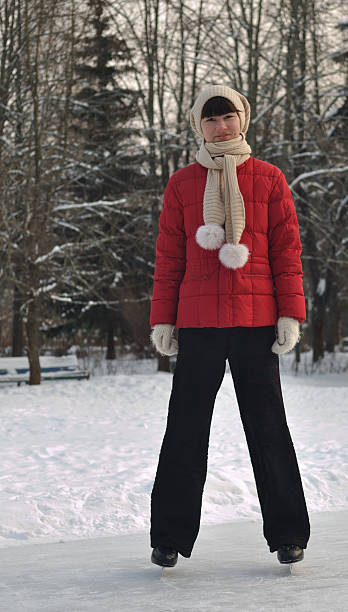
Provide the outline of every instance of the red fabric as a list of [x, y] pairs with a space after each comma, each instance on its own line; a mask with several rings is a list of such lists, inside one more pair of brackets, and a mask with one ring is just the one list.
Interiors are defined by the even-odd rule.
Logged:
[[165, 191], [163, 206], [159, 222], [159, 232], [156, 244], [156, 259], [150, 321], [151, 326], [162, 323], [172, 324], [178, 328], [195, 327], [206, 327], [263, 326], [276, 324], [278, 317], [283, 316], [292, 317], [303, 323], [306, 317], [302, 280], [301, 247], [297, 217], [290, 190], [280, 169], [270, 164], [251, 157], [237, 168], [239, 186], [244, 199], [246, 219], [245, 228], [240, 241], [249, 247], [250, 255], [246, 265], [236, 270], [228, 269], [221, 264], [218, 258], [218, 250], [211, 251], [203, 249], [196, 242], [195, 235], [199, 226], [203, 224], [203, 196], [208, 170], [196, 162], [172, 174]]

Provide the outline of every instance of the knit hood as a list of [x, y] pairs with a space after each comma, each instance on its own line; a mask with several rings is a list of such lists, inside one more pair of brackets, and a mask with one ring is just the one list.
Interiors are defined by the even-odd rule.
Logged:
[[238, 113], [241, 125], [241, 132], [245, 135], [248, 129], [250, 120], [250, 106], [246, 98], [238, 92], [226, 86], [217, 85], [213, 86], [210, 86], [201, 91], [196, 100], [190, 112], [190, 123], [193, 130], [198, 137], [204, 140], [203, 133], [201, 129], [201, 117], [203, 108], [206, 102], [210, 99], [218, 96], [223, 97], [232, 102], [232, 103], [239, 112]]

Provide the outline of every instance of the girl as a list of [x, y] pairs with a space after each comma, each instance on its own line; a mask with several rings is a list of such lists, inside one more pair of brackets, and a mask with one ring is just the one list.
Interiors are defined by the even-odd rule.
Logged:
[[[279, 354], [292, 350], [299, 338], [299, 325], [306, 317], [302, 281], [301, 248], [297, 218], [290, 191], [282, 172], [275, 166], [250, 156], [251, 150], [246, 140], [251, 108], [245, 97], [227, 86], [209, 86], [199, 94], [190, 113], [191, 126], [201, 143], [196, 162], [174, 173], [166, 186], [157, 239], [154, 284], [150, 318], [152, 342], [161, 355], [178, 354], [169, 404], [168, 419], [151, 500], [151, 530], [152, 562], [169, 567], [176, 565], [178, 554], [189, 558], [199, 530], [202, 496], [206, 476], [209, 435], [214, 402], [224, 376], [226, 358], [229, 363], [252, 464], [263, 520], [263, 532], [271, 553], [275, 551], [281, 564], [301, 561], [310, 535], [310, 525], [297, 461], [285, 414], [279, 376]], [[178, 342], [173, 334], [178, 328]]]

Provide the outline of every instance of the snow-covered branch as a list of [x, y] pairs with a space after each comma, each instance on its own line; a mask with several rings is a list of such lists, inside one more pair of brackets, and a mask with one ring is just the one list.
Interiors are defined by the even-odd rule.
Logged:
[[312, 177], [317, 176], [339, 174], [343, 173], [348, 172], [348, 166], [342, 166], [344, 167], [330, 168], [323, 168], [316, 170], [302, 173], [295, 178], [290, 184], [290, 189], [292, 189], [300, 182]]

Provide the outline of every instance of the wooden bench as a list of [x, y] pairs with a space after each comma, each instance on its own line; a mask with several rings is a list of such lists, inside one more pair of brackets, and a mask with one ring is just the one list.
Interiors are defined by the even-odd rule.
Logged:
[[[89, 370], [81, 370], [75, 355], [69, 355], [61, 357], [40, 356], [41, 376], [41, 380], [74, 379], [88, 379], [90, 375]], [[27, 356], [22, 357], [0, 357], [0, 382], [16, 382], [19, 386], [22, 382], [29, 383], [29, 362]]]

